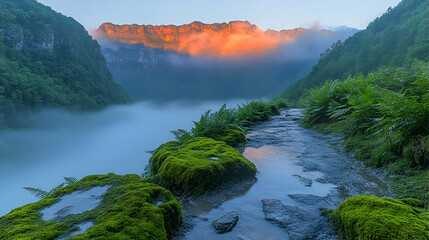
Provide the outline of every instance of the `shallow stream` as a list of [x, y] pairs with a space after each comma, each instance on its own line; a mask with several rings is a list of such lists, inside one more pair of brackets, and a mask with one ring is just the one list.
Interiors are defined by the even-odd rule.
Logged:
[[[334, 239], [338, 238], [330, 225], [320, 214], [320, 210], [326, 208], [334, 208], [347, 197], [364, 194], [383, 196], [390, 196], [390, 191], [387, 185], [382, 181], [382, 174], [364, 166], [344, 152], [341, 146], [340, 138], [333, 135], [326, 135], [301, 127], [297, 120], [302, 114], [301, 109], [288, 109], [270, 121], [254, 127], [246, 136], [251, 140], [245, 147], [243, 155], [258, 167], [257, 181], [243, 184], [239, 188], [227, 189], [220, 193], [225, 197], [220, 200], [219, 192], [191, 200], [187, 200], [182, 204], [188, 216], [187, 221], [190, 229], [180, 238], [189, 239], [262, 239], [266, 240], [285, 239]], [[236, 226], [231, 232], [222, 234], [216, 233], [212, 225], [212, 221], [231, 211], [237, 211], [239, 215], [239, 220]], [[263, 204], [263, 199], [268, 199], [267, 204]], [[280, 203], [275, 206], [269, 203]]]

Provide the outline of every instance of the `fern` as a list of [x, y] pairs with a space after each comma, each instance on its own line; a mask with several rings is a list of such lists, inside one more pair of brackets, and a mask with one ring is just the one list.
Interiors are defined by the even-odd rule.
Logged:
[[176, 141], [180, 143], [184, 143], [185, 142], [193, 137], [189, 132], [183, 129], [179, 129], [174, 131], [170, 131], [175, 137]]
[[28, 191], [33, 195], [36, 197], [41, 198], [39, 199], [43, 199], [47, 197], [48, 197], [49, 193], [48, 192], [43, 190], [39, 188], [25, 187], [23, 187], [24, 189]]
[[65, 180], [66, 181], [53, 188], [49, 191], [46, 191], [39, 188], [25, 187], [23, 187], [24, 189], [28, 191], [33, 195], [41, 199], [44, 199], [52, 196], [54, 192], [66, 186], [67, 185], [74, 183], [77, 181], [77, 178], [71, 177], [64, 177]]
[[[377, 149], [364, 149], [367, 153], [366, 158], [376, 166], [380, 166], [401, 159], [406, 159], [407, 165], [424, 167], [429, 166], [427, 142], [429, 131], [429, 63], [415, 61], [406, 67], [381, 69], [365, 77], [361, 74], [343, 81], [326, 82], [322, 87], [311, 90], [308, 96], [302, 102], [306, 104], [304, 112], [303, 121], [307, 126], [323, 123], [327, 123], [335, 126], [335, 130], [343, 134], [346, 139], [357, 137], [364, 139], [369, 136], [376, 142]], [[395, 141], [390, 140], [390, 136], [395, 136]]]
[[64, 182], [68, 185], [69, 185], [76, 182], [77, 180], [77, 178], [73, 177], [64, 177], [64, 178], [66, 182]]

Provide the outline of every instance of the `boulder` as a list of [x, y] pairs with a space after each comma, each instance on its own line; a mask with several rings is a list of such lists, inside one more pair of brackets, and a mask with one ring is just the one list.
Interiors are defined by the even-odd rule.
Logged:
[[254, 178], [257, 170], [254, 164], [242, 156], [242, 154], [222, 141], [216, 141], [210, 138], [202, 137], [196, 137], [182, 144], [174, 141], [161, 145], [154, 153], [150, 160], [150, 169], [151, 179], [157, 183], [171, 190], [176, 194], [181, 195], [197, 195], [209, 190], [214, 189], [224, 183], [234, 180]]
[[239, 219], [238, 213], [235, 211], [233, 211], [228, 213], [213, 221], [212, 224], [216, 231], [216, 232], [221, 234], [224, 233], [232, 231], [233, 229], [236, 225]]

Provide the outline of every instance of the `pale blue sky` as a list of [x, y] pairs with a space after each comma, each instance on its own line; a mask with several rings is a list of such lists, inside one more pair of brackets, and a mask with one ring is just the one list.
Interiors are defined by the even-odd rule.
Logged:
[[374, 19], [384, 13], [389, 6], [396, 6], [401, 0], [37, 0], [40, 2], [51, 7], [55, 10], [74, 18], [82, 24], [89, 30], [96, 29], [102, 22], [110, 22], [118, 24], [151, 24], [155, 25], [166, 24], [185, 24], [197, 20], [207, 23], [226, 22], [233, 20], [247, 20], [259, 26], [265, 30], [269, 28], [277, 30], [301, 27], [311, 27], [318, 23], [324, 27], [332, 27], [344, 25], [356, 28], [363, 29]]

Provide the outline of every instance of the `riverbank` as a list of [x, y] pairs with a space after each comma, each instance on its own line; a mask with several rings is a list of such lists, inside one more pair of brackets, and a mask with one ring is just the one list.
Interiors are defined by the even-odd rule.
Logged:
[[[403, 67], [382, 68], [365, 76], [361, 74], [342, 81], [337, 80], [326, 82], [323, 86], [313, 89], [304, 97], [300, 101], [305, 108], [302, 120], [303, 125], [325, 132], [335, 132], [341, 136], [344, 141], [344, 149], [369, 166], [385, 171], [384, 177], [391, 187], [395, 198], [386, 200], [381, 199], [375, 200], [362, 197], [344, 204], [341, 209], [345, 206], [360, 209], [368, 214], [360, 215], [359, 219], [352, 220], [339, 210], [334, 212], [334, 219], [344, 238], [375, 239], [379, 238], [390, 239], [394, 234], [403, 239], [404, 225], [402, 221], [414, 222], [417, 218], [413, 231], [409, 232], [406, 238], [413, 239], [429, 239], [429, 115], [429, 84], [428, 77], [429, 63], [420, 61], [414, 61]], [[385, 219], [383, 228], [362, 229], [358, 222], [364, 222], [369, 215], [372, 219]], [[350, 227], [351, 220], [357, 228]], [[402, 214], [408, 217], [397, 218]], [[342, 212], [348, 212], [347, 208]], [[370, 209], [368, 212], [362, 209]], [[422, 221], [421, 225], [416, 223]]]
[[425, 209], [429, 211], [429, 94], [427, 90], [429, 86], [428, 75], [429, 63], [416, 61], [404, 67], [380, 69], [365, 76], [361, 75], [350, 78], [343, 82], [338, 81], [326, 82], [325, 85], [311, 90], [307, 96], [300, 100], [305, 107], [302, 123], [306, 126], [324, 132], [336, 132], [344, 138], [345, 149], [369, 166], [386, 169], [387, 173], [387, 178], [397, 198], [415, 198], [422, 201]]

